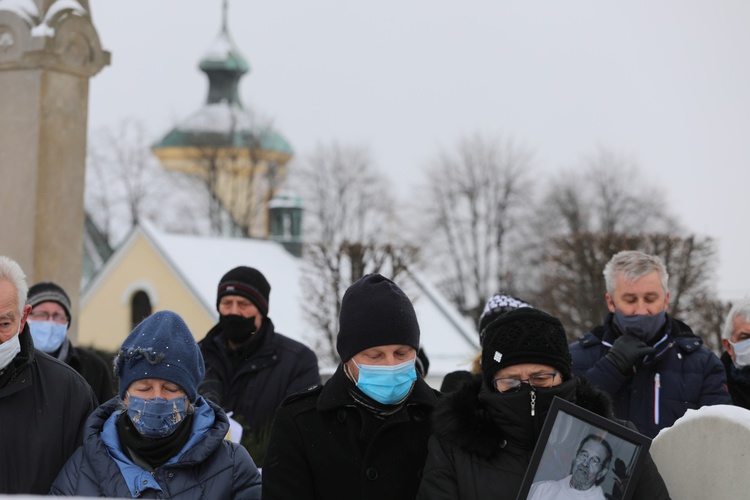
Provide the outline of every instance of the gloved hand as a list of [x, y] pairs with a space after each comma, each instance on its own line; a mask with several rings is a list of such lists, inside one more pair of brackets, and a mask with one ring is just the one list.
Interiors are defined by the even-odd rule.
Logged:
[[637, 337], [631, 335], [623, 334], [615, 341], [609, 351], [604, 357], [614, 364], [623, 374], [627, 374], [637, 362], [647, 355], [652, 354], [655, 350]]

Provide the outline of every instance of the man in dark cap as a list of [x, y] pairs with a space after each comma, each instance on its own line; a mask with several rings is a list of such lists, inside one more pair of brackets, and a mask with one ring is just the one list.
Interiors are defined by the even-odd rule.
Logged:
[[287, 398], [276, 414], [263, 473], [263, 500], [354, 498], [401, 500], [415, 498], [426, 455], [429, 432], [428, 417], [436, 403], [438, 393], [429, 387], [419, 375], [415, 366], [419, 346], [420, 330], [411, 301], [395, 283], [378, 274], [368, 274], [349, 287], [341, 303], [337, 349], [342, 362], [325, 385]]
[[199, 344], [206, 366], [206, 375], [199, 392], [220, 406], [243, 426], [242, 441], [258, 465], [262, 465], [268, 435], [275, 410], [286, 397], [296, 392], [320, 384], [320, 378], [317, 358], [313, 351], [306, 346], [275, 331], [273, 323], [268, 316], [269, 309], [270, 285], [262, 273], [254, 268], [242, 266], [228, 271], [220, 280], [217, 292], [218, 323]]
[[82, 375], [92, 388], [100, 404], [110, 400], [114, 395], [110, 366], [100, 357], [90, 350], [73, 345], [67, 335], [71, 324], [71, 304], [67, 293], [58, 285], [52, 282], [40, 282], [29, 288], [26, 304], [32, 307], [28, 320], [31, 335], [34, 343], [34, 347], [69, 365]]

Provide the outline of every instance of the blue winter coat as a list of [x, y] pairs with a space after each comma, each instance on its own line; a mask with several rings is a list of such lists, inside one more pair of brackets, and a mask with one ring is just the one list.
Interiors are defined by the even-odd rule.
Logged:
[[199, 396], [196, 402], [191, 434], [182, 450], [165, 464], [151, 473], [134, 464], [121, 448], [115, 424], [118, 417], [118, 398], [114, 398], [98, 408], [87, 421], [83, 444], [68, 461], [52, 485], [50, 494], [72, 496], [100, 496], [126, 498], [234, 499], [261, 499], [261, 481], [259, 472], [248, 453], [243, 447], [225, 440], [229, 425], [227, 417], [219, 407]]
[[664, 336], [654, 345], [656, 352], [648, 357], [629, 374], [625, 375], [604, 357], [620, 334], [612, 325], [613, 314], [610, 313], [602, 326], [583, 336], [570, 346], [573, 361], [572, 370], [574, 374], [584, 377], [612, 396], [616, 418], [633, 422], [641, 433], [652, 438], [663, 428], [671, 426], [689, 409], [696, 409], [706, 405], [731, 404], [731, 399], [726, 387], [726, 375], [719, 358], [704, 345], [702, 339], [694, 334], [686, 324], [668, 316]]

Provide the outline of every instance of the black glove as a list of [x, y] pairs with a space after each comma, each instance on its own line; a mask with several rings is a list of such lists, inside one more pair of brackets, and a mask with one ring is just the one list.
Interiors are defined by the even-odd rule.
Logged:
[[615, 341], [609, 351], [604, 357], [614, 364], [623, 374], [627, 374], [633, 367], [638, 362], [645, 356], [653, 353], [655, 349], [636, 337], [631, 335], [623, 334]]

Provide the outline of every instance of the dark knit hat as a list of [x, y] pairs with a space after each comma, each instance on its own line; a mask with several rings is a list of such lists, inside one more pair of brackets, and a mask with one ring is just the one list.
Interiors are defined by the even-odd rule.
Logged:
[[69, 298], [65, 291], [58, 285], [52, 282], [40, 282], [30, 287], [28, 291], [26, 304], [33, 307], [43, 302], [54, 302], [60, 305], [64, 310], [68, 320], [69, 326], [71, 322], [71, 303]]
[[559, 371], [565, 381], [570, 379], [572, 358], [569, 350], [566, 333], [560, 320], [542, 311], [527, 306], [509, 312], [492, 321], [485, 329], [481, 359], [483, 377], [490, 387], [497, 371], [505, 367], [525, 363], [533, 363], [549, 365]]
[[482, 332], [488, 324], [498, 317], [506, 313], [521, 307], [532, 307], [531, 305], [515, 297], [502, 293], [497, 293], [489, 298], [479, 319], [479, 325], [480, 341], [482, 337]]
[[351, 285], [346, 291], [342, 300], [339, 321], [339, 331], [337, 339], [337, 350], [342, 361], [347, 361], [356, 354], [372, 347], [395, 344], [402, 344], [411, 346], [418, 351], [420, 334], [416, 315], [412, 303], [402, 290], [392, 281], [379, 274], [367, 274]]
[[170, 311], [159, 311], [143, 320], [129, 335], [124, 341], [114, 362], [114, 374], [119, 380], [119, 396], [123, 398], [129, 386], [135, 381], [148, 378], [161, 379], [177, 384], [186, 394], [190, 401], [194, 402], [197, 396], [197, 388], [205, 373], [204, 361], [198, 345], [186, 324], [180, 316]]
[[238, 295], [246, 298], [253, 303], [264, 317], [268, 316], [270, 289], [270, 285], [262, 273], [256, 269], [244, 266], [240, 266], [233, 269], [226, 273], [221, 279], [218, 286], [217, 301], [216, 308], [218, 309], [221, 298], [227, 295]]

